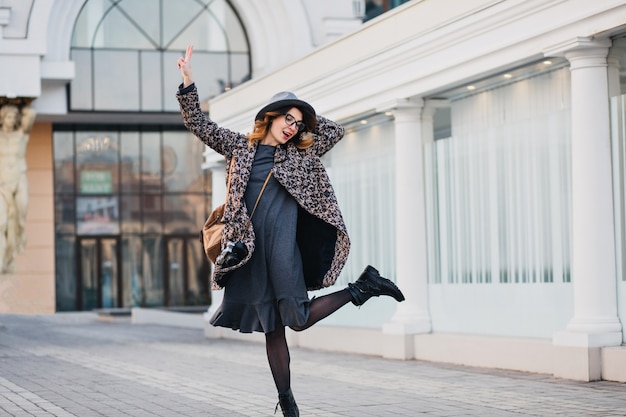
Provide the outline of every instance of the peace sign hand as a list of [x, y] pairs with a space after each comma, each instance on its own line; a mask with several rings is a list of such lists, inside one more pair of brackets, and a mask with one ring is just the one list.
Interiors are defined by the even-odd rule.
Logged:
[[183, 87], [186, 87], [193, 83], [192, 71], [191, 64], [191, 58], [193, 51], [193, 45], [189, 45], [186, 50], [185, 57], [180, 57], [177, 61], [177, 65], [181, 72], [183, 79]]

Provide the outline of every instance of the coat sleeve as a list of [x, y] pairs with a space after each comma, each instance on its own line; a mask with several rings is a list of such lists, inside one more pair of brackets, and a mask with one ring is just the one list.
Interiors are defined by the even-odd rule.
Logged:
[[243, 135], [239, 133], [219, 126], [213, 121], [201, 110], [198, 93], [194, 83], [184, 89], [181, 84], [176, 94], [179, 104], [185, 127], [199, 139], [208, 146], [217, 152], [223, 155], [231, 155], [235, 147], [247, 142], [247, 138]]
[[336, 145], [344, 136], [344, 128], [339, 124], [335, 122], [318, 115], [317, 118], [317, 124], [313, 133], [314, 135], [314, 142], [313, 147], [315, 152], [318, 156], [322, 156]]

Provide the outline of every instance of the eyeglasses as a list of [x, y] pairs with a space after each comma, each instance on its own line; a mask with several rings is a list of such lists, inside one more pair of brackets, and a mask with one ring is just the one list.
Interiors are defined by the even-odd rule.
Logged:
[[288, 113], [287, 113], [285, 114], [284, 115], [286, 124], [290, 126], [292, 126], [295, 124], [298, 130], [298, 132], [302, 132], [306, 129], [306, 125], [301, 121], [297, 121], [294, 116]]

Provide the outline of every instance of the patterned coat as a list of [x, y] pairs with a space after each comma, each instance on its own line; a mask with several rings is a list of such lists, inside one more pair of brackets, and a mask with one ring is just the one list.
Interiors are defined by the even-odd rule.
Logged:
[[[333, 285], [346, 262], [351, 245], [332, 185], [320, 158], [342, 139], [344, 130], [342, 126], [318, 115], [314, 136], [314, 144], [308, 149], [300, 150], [291, 142], [278, 146], [275, 152], [273, 174], [276, 179], [296, 201], [299, 205], [297, 239], [302, 256], [303, 266], [307, 288], [312, 290]], [[246, 206], [242, 203], [258, 144], [250, 147], [246, 135], [220, 127], [201, 111], [196, 87], [192, 84], [184, 89], [180, 87], [177, 94], [184, 123], [187, 129], [208, 146], [225, 157], [229, 166], [231, 158], [235, 158], [223, 220], [225, 224], [222, 239], [222, 248], [229, 241], [243, 241], [249, 253], [240, 264], [227, 268], [216, 265], [213, 272], [212, 285], [215, 290], [221, 288], [220, 281], [229, 272], [241, 266], [249, 261], [255, 248], [253, 229]]]

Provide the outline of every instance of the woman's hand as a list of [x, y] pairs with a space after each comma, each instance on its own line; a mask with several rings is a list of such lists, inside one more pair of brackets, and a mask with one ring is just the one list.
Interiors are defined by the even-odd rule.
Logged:
[[189, 45], [186, 50], [185, 57], [180, 57], [177, 61], [177, 65], [181, 72], [183, 79], [183, 87], [186, 87], [192, 84], [193, 82], [191, 63], [191, 58], [193, 50], [193, 45]]

